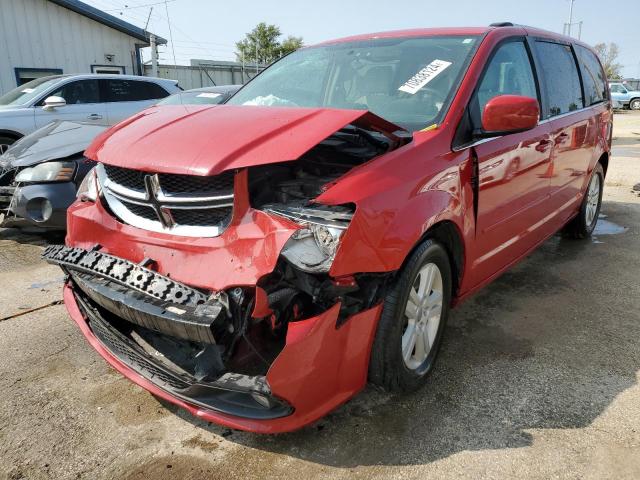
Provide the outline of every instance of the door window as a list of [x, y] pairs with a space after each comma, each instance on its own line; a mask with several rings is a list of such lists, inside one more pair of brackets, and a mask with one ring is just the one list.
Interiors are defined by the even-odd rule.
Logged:
[[[57, 90], [49, 94], [48, 96], [58, 96], [64, 98], [68, 106], [69, 105], [100, 103], [99, 85], [97, 80], [80, 80], [65, 84]], [[41, 103], [44, 104], [44, 99]]]
[[536, 47], [541, 66], [540, 79], [545, 88], [546, 98], [544, 109], [544, 117], [547, 118], [563, 114], [583, 108], [582, 90], [575, 60], [570, 46], [566, 45], [543, 41], [536, 41]]
[[618, 93], [627, 93], [627, 91], [623, 86], [618, 84], [613, 84], [615, 85], [611, 85], [610, 88], [611, 92]]
[[158, 99], [168, 96], [168, 92], [158, 85], [154, 83], [142, 81], [130, 80], [107, 80], [107, 102], [125, 102], [142, 101]]
[[578, 45], [575, 47], [580, 65], [585, 92], [585, 99], [587, 106], [596, 104], [603, 101], [606, 97], [606, 77], [598, 60], [594, 53], [584, 47]]
[[513, 41], [501, 45], [494, 54], [476, 90], [475, 104], [478, 121], [487, 102], [496, 96], [509, 94], [525, 96], [538, 99], [534, 76], [527, 50], [522, 41]]

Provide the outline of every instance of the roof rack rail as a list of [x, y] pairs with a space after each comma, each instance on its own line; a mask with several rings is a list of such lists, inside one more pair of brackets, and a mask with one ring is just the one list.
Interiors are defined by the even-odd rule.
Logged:
[[514, 26], [514, 23], [510, 22], [494, 22], [496, 23], [492, 23], [488, 26], [493, 27], [510, 27]]

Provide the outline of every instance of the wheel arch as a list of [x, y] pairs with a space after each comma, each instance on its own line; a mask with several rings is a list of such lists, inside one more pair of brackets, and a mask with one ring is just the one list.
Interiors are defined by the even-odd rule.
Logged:
[[443, 220], [434, 224], [423, 234], [410, 251], [405, 259], [405, 263], [411, 256], [416, 249], [427, 239], [431, 239], [442, 245], [445, 249], [449, 258], [452, 271], [452, 277], [453, 281], [452, 290], [452, 299], [454, 299], [458, 294], [464, 273], [465, 255], [466, 250], [462, 234], [456, 223], [450, 220]]
[[604, 152], [600, 157], [598, 161], [602, 166], [604, 173], [605, 179], [607, 173], [609, 162], [609, 154], [608, 152]]
[[23, 137], [23, 135], [17, 132], [11, 130], [1, 129], [0, 130], [0, 136], [4, 136], [12, 138], [17, 141], [18, 140]]

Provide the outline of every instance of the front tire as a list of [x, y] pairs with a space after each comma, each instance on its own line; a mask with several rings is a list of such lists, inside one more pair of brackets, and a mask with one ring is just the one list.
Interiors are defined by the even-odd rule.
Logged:
[[632, 110], [640, 110], [640, 98], [634, 98], [636, 99], [632, 99], [629, 104], [629, 108]]
[[583, 198], [579, 213], [565, 228], [565, 233], [570, 237], [578, 239], [590, 238], [596, 226], [601, 206], [604, 182], [604, 172], [601, 164], [597, 163], [593, 171], [588, 185]]
[[443, 246], [428, 238], [416, 249], [400, 272], [385, 299], [372, 350], [369, 371], [369, 380], [391, 392], [406, 392], [413, 391], [425, 384], [428, 374], [433, 367], [441, 342], [449, 310], [452, 286], [451, 268], [448, 256]]

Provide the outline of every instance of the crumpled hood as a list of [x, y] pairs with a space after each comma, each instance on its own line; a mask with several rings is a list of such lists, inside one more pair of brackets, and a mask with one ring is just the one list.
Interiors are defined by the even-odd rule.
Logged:
[[162, 173], [187, 174], [204, 176], [217, 174], [226, 170], [286, 161], [295, 160], [318, 143], [348, 124], [352, 124], [390, 134], [403, 129], [367, 111], [320, 108], [301, 108], [246, 106], [197, 106], [167, 105], [148, 109], [115, 126], [98, 137], [86, 151], [86, 156], [94, 160], [115, 166]]
[[16, 142], [2, 157], [1, 163], [5, 163], [8, 167], [21, 168], [31, 166], [36, 164], [58, 159], [62, 159], [83, 152], [95, 137], [109, 127], [105, 126], [64, 121], [55, 121]]

